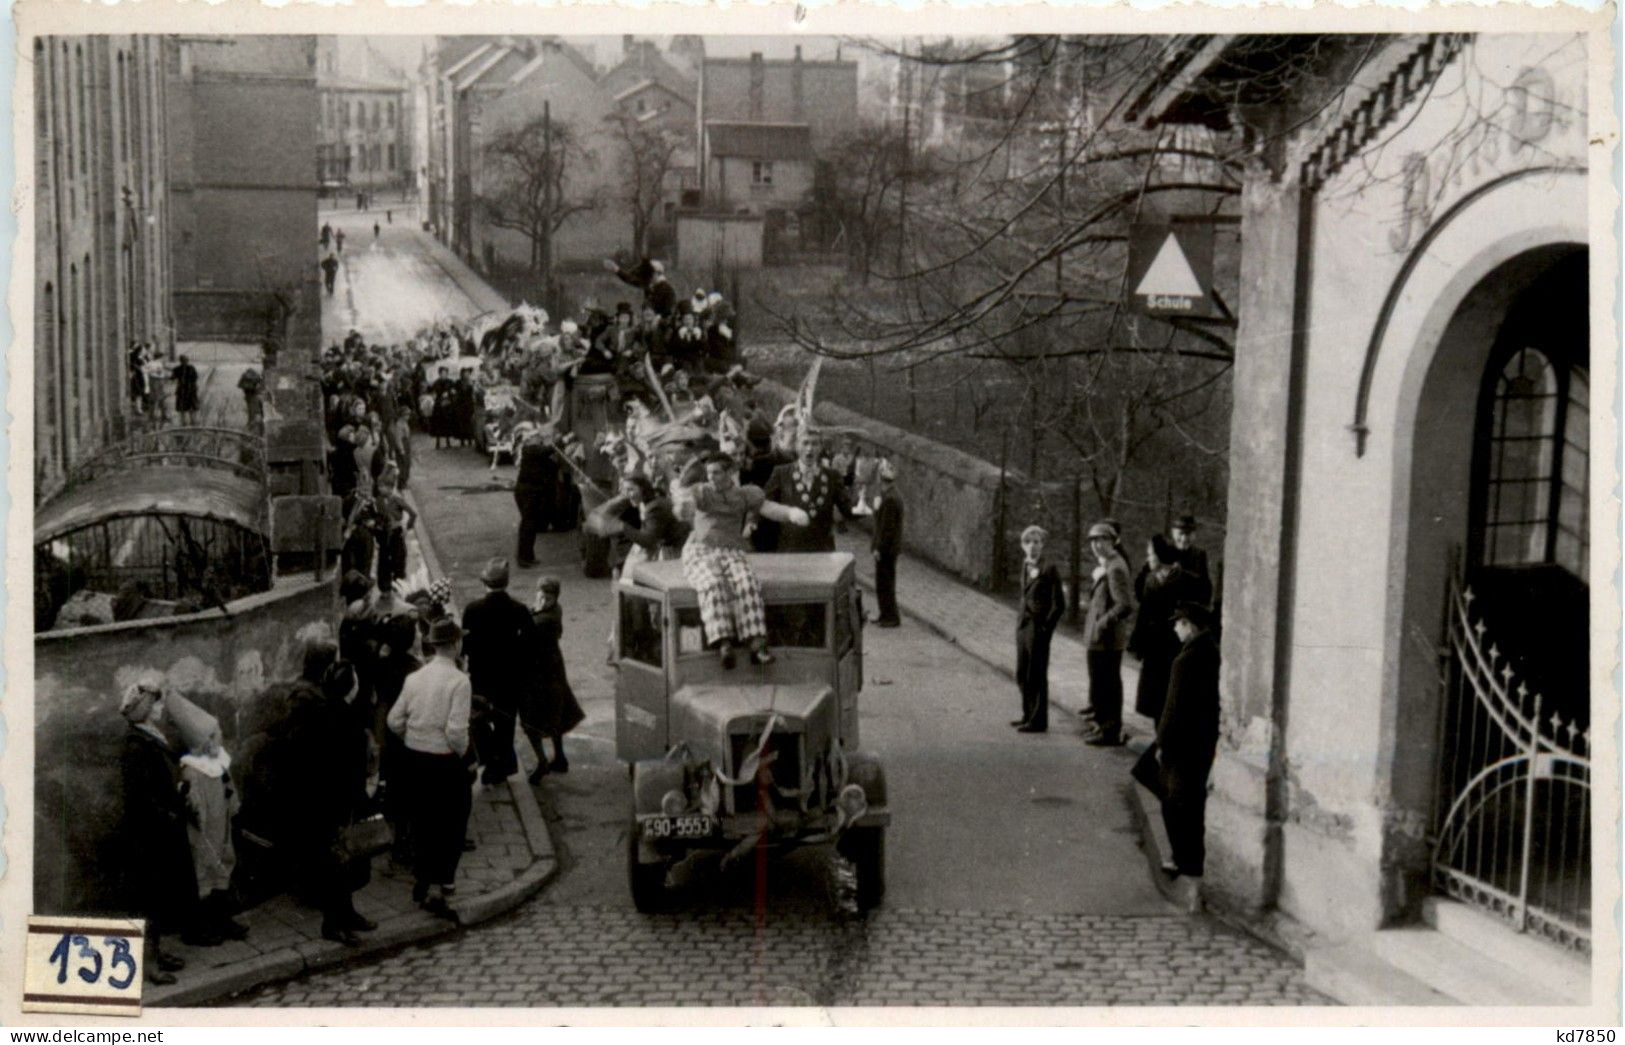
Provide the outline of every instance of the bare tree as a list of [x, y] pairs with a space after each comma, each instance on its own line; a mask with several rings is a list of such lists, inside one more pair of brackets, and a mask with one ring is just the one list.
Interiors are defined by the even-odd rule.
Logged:
[[552, 120], [544, 115], [497, 134], [485, 145], [486, 177], [476, 199], [483, 215], [491, 225], [523, 233], [530, 243], [529, 271], [542, 272], [550, 263], [552, 238], [570, 217], [596, 209], [601, 202], [594, 193], [578, 188], [571, 174], [596, 163], [596, 156], [585, 146], [577, 130], [567, 122]]
[[626, 207], [631, 220], [633, 258], [646, 257], [649, 232], [665, 196], [665, 183], [673, 169], [675, 156], [682, 145], [681, 137], [657, 121], [643, 121], [631, 112], [618, 110], [605, 118], [613, 127], [616, 138], [621, 146], [620, 159], [621, 182], [618, 198]]

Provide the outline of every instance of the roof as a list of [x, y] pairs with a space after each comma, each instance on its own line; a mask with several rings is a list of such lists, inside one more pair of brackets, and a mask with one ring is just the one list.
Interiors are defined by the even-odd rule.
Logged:
[[[797, 553], [750, 554], [748, 560], [760, 582], [765, 598], [819, 598], [827, 596], [842, 580], [853, 573], [853, 557], [849, 552]], [[635, 586], [676, 594], [693, 595], [693, 587], [686, 578], [681, 561], [667, 560], [637, 563], [631, 570], [630, 581]]]
[[37, 544], [109, 518], [151, 514], [181, 515], [225, 521], [263, 532], [266, 492], [262, 484], [223, 470], [176, 466], [140, 468], [116, 473], [70, 488], [37, 509], [34, 518], [34, 539]]
[[813, 155], [810, 126], [804, 123], [790, 124], [773, 123], [707, 122], [706, 127], [708, 151], [710, 155], [761, 160], [810, 160]]
[[614, 95], [613, 99], [617, 102], [625, 101], [644, 91], [652, 88], [669, 94], [688, 104], [693, 105], [692, 92], [686, 93], [667, 84], [651, 79], [645, 79], [635, 83]]

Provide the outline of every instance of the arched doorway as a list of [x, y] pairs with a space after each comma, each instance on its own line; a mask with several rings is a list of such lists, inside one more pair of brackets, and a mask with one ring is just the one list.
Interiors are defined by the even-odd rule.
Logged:
[[[1437, 727], [1431, 760], [1434, 787], [1426, 873], [1430, 888], [1499, 916], [1516, 930], [1537, 933], [1578, 951], [1590, 949], [1588, 472], [1589, 376], [1587, 253], [1575, 245], [1529, 250], [1486, 276], [1457, 309], [1430, 368], [1418, 416], [1410, 562], [1421, 567], [1419, 533], [1431, 547], [1433, 591], [1445, 593], [1444, 644], [1432, 675]], [[1413, 671], [1409, 689], [1418, 700], [1428, 681]]]

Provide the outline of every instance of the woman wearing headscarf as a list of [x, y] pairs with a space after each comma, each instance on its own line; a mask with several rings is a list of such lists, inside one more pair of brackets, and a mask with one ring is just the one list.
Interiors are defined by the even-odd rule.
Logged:
[[124, 808], [123, 833], [130, 904], [146, 921], [146, 975], [149, 982], [162, 985], [176, 982], [173, 973], [185, 967], [184, 960], [162, 950], [161, 937], [189, 927], [196, 913], [197, 888], [187, 831], [188, 814], [178, 755], [158, 726], [164, 719], [163, 679], [151, 672], [125, 689], [118, 708], [128, 724], [121, 755]]
[[[538, 765], [529, 778], [534, 784], [547, 772], [567, 772], [568, 764], [563, 747], [563, 736], [582, 721], [585, 715], [570, 685], [560, 645], [563, 628], [563, 613], [559, 603], [560, 583], [556, 577], [543, 577], [539, 581], [531, 613], [535, 628], [537, 656], [533, 686], [521, 707], [520, 721], [538, 757]], [[552, 741], [553, 756], [550, 762], [545, 760], [541, 741], [544, 736]]]
[[1128, 642], [1127, 650], [1139, 657], [1141, 664], [1135, 707], [1138, 713], [1156, 721], [1160, 715], [1166, 696], [1170, 666], [1182, 646], [1172, 624], [1173, 613], [1180, 603], [1195, 600], [1198, 595], [1197, 579], [1179, 562], [1179, 552], [1159, 533], [1148, 541], [1146, 561], [1136, 577], [1134, 587], [1138, 610]]

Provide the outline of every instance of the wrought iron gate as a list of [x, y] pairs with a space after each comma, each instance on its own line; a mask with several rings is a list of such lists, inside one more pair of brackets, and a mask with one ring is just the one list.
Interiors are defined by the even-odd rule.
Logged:
[[1475, 612], [1473, 590], [1454, 581], [1448, 596], [1445, 690], [1442, 706], [1438, 818], [1434, 834], [1433, 878], [1441, 892], [1503, 918], [1516, 931], [1534, 933], [1589, 956], [1591, 871], [1589, 728], [1553, 714], [1540, 693], [1531, 691], [1495, 644], [1483, 616]]

